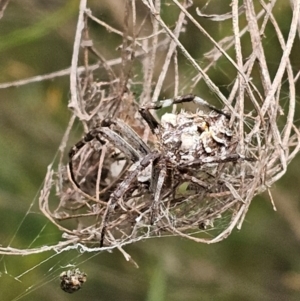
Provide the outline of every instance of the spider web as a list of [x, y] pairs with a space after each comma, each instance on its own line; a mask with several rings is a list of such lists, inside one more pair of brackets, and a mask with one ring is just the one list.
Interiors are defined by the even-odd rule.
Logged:
[[[32, 201], [28, 209], [23, 218], [20, 222], [6, 247], [2, 249], [8, 254], [10, 253], [18, 256], [1, 255], [0, 260], [0, 273], [2, 284], [2, 296], [3, 300], [32, 300], [32, 298], [45, 298], [44, 294], [45, 290], [50, 290], [59, 291], [59, 276], [61, 272], [79, 267], [86, 262], [99, 254], [98, 250], [87, 249], [79, 244], [72, 246], [61, 251], [52, 247], [58, 244], [61, 239], [61, 233], [40, 213], [38, 205], [38, 194]], [[25, 242], [30, 242], [27, 247], [23, 247]], [[62, 301], [63, 296], [56, 295]], [[45, 300], [54, 300], [50, 296]], [[22, 239], [22, 232], [26, 238]]]
[[[113, 250], [117, 246], [112, 246], [101, 248], [97, 245], [89, 245], [81, 242], [62, 239], [62, 233], [55, 223], [46, 219], [40, 210], [39, 201], [41, 194], [53, 192], [51, 171], [55, 170], [59, 172], [60, 157], [62, 152], [67, 148], [66, 144], [73, 127], [74, 117], [72, 117], [68, 128], [60, 146], [60, 150], [53, 161], [49, 166], [47, 176], [44, 183], [23, 217], [14, 233], [5, 247], [1, 247], [2, 256], [0, 260], [1, 279], [6, 284], [2, 292], [11, 300], [32, 300], [33, 293], [42, 296], [45, 286], [59, 288], [59, 274], [63, 271], [75, 268], [83, 269], [90, 260], [101, 252]], [[229, 107], [233, 108], [233, 112], [238, 112], [238, 106], [232, 102], [236, 95], [236, 90], [226, 98], [206, 76], [210, 67], [217, 63], [221, 56], [221, 52], [217, 48], [218, 44], [222, 46], [223, 55], [233, 44], [232, 40], [224, 38], [210, 51], [195, 60], [176, 37], [189, 28], [184, 26], [186, 20], [193, 24], [193, 17], [185, 12], [185, 7], [189, 9], [190, 1], [171, 1], [171, 8], [178, 13], [178, 19], [168, 26], [164, 23], [163, 14], [158, 14], [156, 26], [146, 35], [147, 39], [141, 39], [142, 47], [148, 47], [150, 54], [152, 47], [146, 44], [150, 41], [162, 47], [170, 50], [170, 68], [175, 70], [173, 78], [169, 76], [168, 72], [163, 76], [164, 70], [160, 70], [159, 75], [154, 79], [139, 77], [133, 79], [132, 86], [146, 103], [163, 95], [180, 95], [195, 88], [203, 78], [209, 88]], [[265, 150], [257, 155], [262, 160], [267, 160], [274, 163], [269, 167], [270, 171], [266, 182], [269, 186], [285, 173], [287, 163], [291, 161], [299, 149], [298, 132], [292, 125], [293, 118], [281, 120], [280, 132], [285, 128], [282, 138], [291, 152], [278, 155], [278, 149]], [[71, 68], [71, 74], [73, 69], [73, 75], [81, 74], [87, 69], [91, 71], [98, 69], [98, 64], [88, 64], [82, 67], [77, 68], [81, 38], [76, 36], [74, 45], [73, 62]], [[270, 100], [277, 92], [279, 97], [282, 92], [280, 86], [286, 81], [295, 83], [297, 79], [296, 74], [292, 79], [280, 76], [281, 69], [279, 69], [273, 85], [268, 87], [269, 95], [265, 90], [266, 99]], [[202, 10], [214, 1], [205, 1], [202, 5], [203, 9], [197, 11], [198, 16], [220, 22], [237, 16], [244, 11], [234, 3], [235, 13], [233, 17], [229, 14], [212, 15], [204, 14]], [[220, 232], [230, 224], [231, 218], [227, 215], [215, 221], [213, 229], [204, 231], [210, 237], [210, 231]], [[79, 117], [82, 112], [79, 105], [73, 101], [78, 85], [73, 83], [71, 78], [71, 98], [70, 105]], [[281, 39], [280, 32], [277, 28], [271, 14], [265, 15], [265, 10], [260, 10], [255, 17], [258, 21], [262, 16], [267, 16], [264, 22], [273, 22], [275, 34]], [[126, 260], [131, 261], [131, 257], [121, 247], [143, 239], [149, 236], [143, 236], [118, 246]], [[223, 67], [224, 61], [214, 68], [224, 73], [228, 80], [238, 82], [238, 75], [235, 79], [230, 77], [230, 71]], [[153, 1], [141, 1], [147, 12], [154, 14], [159, 8], [154, 6]], [[81, 0], [81, 10], [77, 28], [84, 25], [83, 12], [86, 8], [86, 2]], [[114, 60], [104, 60], [105, 69], [122, 62], [121, 57]], [[184, 76], [181, 76], [181, 57], [189, 64], [188, 69], [184, 71]], [[152, 37], [161, 35], [161, 31], [167, 32], [166, 39], [151, 41]], [[126, 82], [125, 78], [128, 74], [123, 71], [127, 68], [125, 64], [118, 80]], [[251, 86], [250, 91], [257, 89], [259, 95], [264, 88], [254, 81], [256, 87]], [[257, 185], [251, 193], [254, 195], [267, 188]], [[91, 11], [86, 10], [87, 16], [96, 22], [102, 21], [94, 16]], [[249, 93], [249, 98], [253, 105], [247, 112], [257, 105], [255, 97]], [[24, 248], [24, 241], [20, 238], [25, 232], [29, 242], [28, 246]], [[296, 26], [293, 20], [297, 18], [298, 10], [294, 8], [294, 12], [291, 29]], [[47, 76], [53, 78], [70, 71], [63, 71]], [[128, 41], [130, 37], [129, 33], [125, 40], [123, 46], [132, 46]], [[25, 84], [40, 80], [35, 77], [22, 83]], [[108, 30], [115, 29], [102, 22], [101, 26]], [[51, 189], [45, 191], [45, 184], [48, 180], [51, 185]], [[286, 53], [293, 40], [291, 36], [287, 43]], [[250, 196], [245, 205], [248, 209], [253, 196]], [[255, 127], [254, 122], [249, 122], [249, 131]], [[244, 75], [243, 67], [238, 64], [237, 69]], [[176, 23], [182, 26], [178, 31], [174, 30]], [[245, 32], [245, 28], [233, 28], [239, 32]], [[279, 141], [274, 137], [270, 137], [274, 145]], [[266, 105], [261, 107], [263, 114], [267, 112]], [[276, 7], [274, 2], [267, 7], [272, 13], [272, 5]], [[285, 69], [288, 75], [290, 65], [286, 64]], [[242, 212], [241, 225], [247, 209]], [[299, 1], [294, 1], [294, 6], [299, 8]], [[136, 50], [135, 57], [144, 54]], [[252, 7], [245, 6], [244, 10], [251, 11]], [[294, 102], [292, 91], [290, 97], [290, 103]], [[151, 56], [149, 55], [147, 64], [151, 64]], [[173, 234], [160, 234], [161, 237], [169, 236]], [[86, 123], [83, 125], [89, 128], [93, 125]], [[258, 129], [257, 136], [264, 136]], [[148, 70], [154, 70], [156, 66], [152, 65]], [[268, 138], [263, 138], [256, 143], [263, 142]], [[159, 50], [156, 54], [158, 59], [161, 54]], [[223, 85], [231, 89], [230, 83]], [[206, 63], [206, 69], [199, 66]], [[49, 203], [57, 196], [51, 196]], [[87, 45], [89, 36], [85, 36]], [[272, 119], [276, 121], [276, 112]], [[152, 89], [153, 82], [157, 85]], [[245, 80], [242, 75], [239, 80]], [[17, 86], [21, 83], [11, 83]], [[126, 6], [130, 7], [130, 0]], [[82, 32], [78, 28], [76, 33]], [[60, 291], [58, 295], [62, 301]], [[172, 46], [170, 40], [175, 42]], [[260, 28], [265, 28], [263, 23]], [[234, 46], [238, 49], [238, 43]], [[249, 77], [252, 69], [249, 69]], [[201, 230], [195, 230], [195, 234]], [[232, 65], [237, 64], [231, 61]], [[192, 6], [193, 11], [196, 6]], [[241, 60], [236, 62], [241, 64]], [[272, 125], [277, 127], [276, 123]], [[263, 68], [263, 64], [259, 66]]]

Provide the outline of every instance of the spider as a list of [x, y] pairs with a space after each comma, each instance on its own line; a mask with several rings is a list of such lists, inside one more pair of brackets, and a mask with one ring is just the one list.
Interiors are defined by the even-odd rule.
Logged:
[[77, 291], [82, 287], [83, 283], [85, 283], [87, 279], [87, 275], [83, 272], [82, 272], [78, 269], [73, 269], [75, 270], [70, 270], [62, 272], [60, 275], [61, 285], [60, 285], [62, 290], [69, 293], [73, 293]]
[[[157, 212], [163, 196], [172, 194], [174, 190], [181, 184], [188, 181], [194, 187], [201, 189], [210, 189], [209, 185], [202, 178], [204, 167], [229, 162], [236, 162], [240, 160], [253, 160], [240, 155], [236, 151], [237, 142], [232, 142], [233, 134], [229, 127], [229, 114], [218, 109], [197, 96], [189, 94], [172, 99], [168, 99], [145, 106], [139, 108], [140, 114], [156, 137], [158, 142], [156, 147], [150, 147], [142, 140], [138, 134], [125, 123], [118, 119], [106, 119], [100, 125], [89, 132], [69, 152], [71, 176], [76, 184], [72, 167], [72, 158], [84, 145], [94, 139], [104, 143], [104, 139], [118, 149], [133, 163], [130, 169], [126, 173], [124, 178], [116, 187], [110, 195], [100, 229], [100, 246], [103, 246], [110, 213], [114, 211], [115, 206], [122, 203], [122, 199], [133, 183], [137, 181], [139, 175], [150, 167], [149, 177], [149, 190], [152, 196], [151, 214], [150, 223], [155, 225]], [[207, 113], [200, 111], [193, 113], [183, 111], [177, 114], [166, 113], [161, 117], [161, 122], [157, 121], [150, 111], [185, 102], [193, 102], [208, 108], [211, 112]]]

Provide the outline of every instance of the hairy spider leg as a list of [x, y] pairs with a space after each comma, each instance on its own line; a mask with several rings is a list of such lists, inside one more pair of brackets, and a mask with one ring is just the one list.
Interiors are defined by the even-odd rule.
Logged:
[[140, 172], [161, 156], [158, 152], [153, 152], [148, 154], [142, 159], [134, 164], [134, 168], [119, 185], [115, 191], [111, 195], [106, 208], [102, 221], [100, 228], [100, 247], [104, 246], [104, 240], [105, 236], [110, 213], [112, 213], [117, 203], [123, 196], [126, 192], [130, 186], [135, 180]]
[[196, 159], [192, 161], [185, 164], [182, 164], [182, 168], [189, 166], [195, 166], [193, 167], [201, 166], [205, 164], [214, 163], [221, 163], [232, 162], [236, 162], [239, 160], [248, 161], [252, 162], [256, 161], [256, 159], [252, 157], [246, 157], [242, 155], [238, 154], [229, 154], [228, 156], [219, 158], [210, 157], [203, 159]]
[[104, 137], [123, 153], [128, 158], [133, 162], [136, 162], [140, 160], [142, 156], [137, 150], [133, 147], [122, 137], [118, 134], [116, 133], [108, 127], [102, 127], [99, 133]]
[[131, 145], [135, 150], [139, 152], [140, 156], [142, 157], [150, 153], [151, 151], [147, 144], [145, 143], [135, 131], [124, 122], [122, 120], [118, 119], [114, 120], [110, 119], [109, 120], [105, 120], [103, 123], [104, 125], [109, 127], [113, 125], [113, 130], [115, 131], [122, 136], [126, 137], [126, 139], [127, 143]]
[[[78, 153], [80, 149], [86, 145], [88, 143], [97, 137], [98, 133], [97, 129], [94, 129], [89, 132], [78, 142], [71, 148], [68, 154], [69, 158], [69, 162], [68, 167], [69, 165], [70, 176], [73, 183], [80, 189], [80, 185], [79, 184], [76, 180], [74, 173], [73, 166], [73, 162], [72, 160], [74, 156]], [[98, 136], [97, 140], [103, 145], [105, 144], [105, 141], [101, 140]]]
[[191, 182], [192, 183], [197, 185], [202, 188], [207, 189], [209, 188], [209, 186], [206, 182], [199, 179], [186, 173], [183, 174], [183, 179], [185, 179]]
[[[89, 142], [93, 140], [97, 136], [98, 132], [97, 129], [94, 129], [89, 132], [78, 142], [71, 148], [68, 154], [69, 156], [70, 161], [80, 149]], [[104, 144], [105, 142], [101, 140], [98, 139], [101, 144]]]
[[192, 94], [188, 94], [188, 95], [181, 96], [171, 99], [160, 100], [158, 101], [142, 107], [138, 110], [143, 118], [147, 123], [154, 134], [159, 128], [160, 124], [150, 112], [151, 109], [156, 110], [176, 104], [188, 102], [193, 102], [199, 105], [205, 106], [214, 111], [225, 116], [225, 117], [229, 119], [231, 115], [211, 105], [207, 102], [201, 98]]
[[157, 163], [157, 158], [153, 163], [152, 172], [151, 185], [151, 189], [154, 193], [154, 200], [151, 206], [151, 214], [150, 221], [151, 225], [153, 225], [155, 221], [156, 220], [154, 220], [157, 215], [158, 208], [161, 198], [161, 194], [167, 173], [167, 166], [166, 162], [163, 158], [161, 162]]
[[150, 112], [149, 110], [152, 109], [160, 109], [155, 106], [154, 104], [149, 106], [143, 107], [142, 106], [139, 110], [140, 113], [143, 118], [147, 123], [153, 134], [158, 134], [159, 129], [160, 125], [158, 121], [155, 118]]
[[[129, 159], [135, 164], [135, 169], [118, 185], [116, 189], [111, 195], [106, 208], [102, 221], [100, 229], [101, 236], [100, 245], [103, 245], [106, 228], [110, 212], [112, 212], [119, 198], [120, 200], [130, 185], [135, 179], [140, 171], [147, 167], [153, 160], [159, 156], [157, 152], [151, 152], [150, 148], [146, 145], [136, 132], [133, 131], [130, 127], [120, 120], [107, 119], [102, 122], [101, 127], [95, 128], [89, 132], [70, 150], [69, 155], [70, 160], [69, 165], [71, 177], [74, 183], [80, 188], [79, 184], [75, 180], [72, 164], [72, 160], [76, 153], [86, 144], [96, 138], [102, 144], [107, 143], [100, 138], [104, 138], [117, 148]], [[113, 126], [113, 129], [109, 128]]]
[[[151, 187], [150, 187], [154, 194], [154, 201], [152, 205], [151, 224], [155, 223], [154, 222], [154, 218], [156, 214], [161, 196], [161, 193], [164, 182], [166, 175], [167, 166], [166, 168], [166, 162], [160, 162], [160, 166], [156, 166], [155, 159], [152, 163], [153, 166], [151, 180]], [[116, 131], [125, 137], [126, 137], [126, 141], [130, 143], [137, 150], [144, 156], [148, 155], [151, 151], [150, 149], [141, 139], [127, 124], [122, 121], [118, 119], [119, 120], [115, 121], [110, 120], [107, 124], [109, 126], [113, 124], [115, 126], [113, 131]], [[152, 123], [156, 122], [153, 116]], [[145, 111], [148, 112], [151, 118], [152, 116], [149, 111]], [[128, 185], [128, 183], [125, 184]]]
[[161, 107], [165, 107], [170, 106], [174, 104], [176, 104], [188, 102], [193, 102], [199, 105], [201, 105], [210, 109], [220, 114], [226, 116], [224, 117], [230, 118], [230, 114], [227, 113], [221, 110], [210, 104], [206, 101], [198, 96], [191, 94], [187, 94], [189, 95], [180, 96], [173, 99], [169, 99], [163, 100], [158, 101], [158, 105], [161, 105]]
[[[72, 160], [76, 153], [86, 144], [96, 138], [102, 145], [106, 142], [100, 138], [103, 137], [105, 138], [123, 153], [128, 158], [133, 162], [139, 161], [143, 156], [143, 152], [137, 150], [129, 143], [123, 138], [108, 127], [97, 127], [92, 130], [85, 135], [82, 140], [81, 140], [73, 146], [69, 152], [69, 167], [71, 178], [73, 182], [80, 190], [80, 186], [76, 181], [74, 173]], [[131, 141], [132, 145], [138, 144]]]
[[171, 99], [160, 100], [149, 105], [140, 108], [139, 111], [141, 115], [145, 120], [148, 124], [154, 134], [156, 128], [160, 127], [159, 126], [159, 122], [153, 117], [153, 115], [148, 111], [152, 109], [156, 110], [176, 104], [188, 102], [193, 102], [199, 105], [205, 106], [206, 107], [224, 116], [229, 119], [231, 115], [213, 106], [201, 98], [192, 94], [188, 94], [188, 95], [181, 96]]

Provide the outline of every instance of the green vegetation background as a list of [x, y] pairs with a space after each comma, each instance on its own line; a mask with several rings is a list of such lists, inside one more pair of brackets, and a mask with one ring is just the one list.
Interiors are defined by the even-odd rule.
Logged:
[[[212, 300], [229, 301], [238, 300], [249, 301], [300, 300], [300, 226], [295, 222], [300, 215], [299, 206], [299, 157], [289, 167], [288, 173], [271, 189], [278, 212], [274, 211], [266, 193], [253, 201], [241, 231], [236, 231], [224, 242], [214, 245], [202, 245], [178, 238], [153, 239], [130, 246], [126, 248], [141, 268], [136, 268], [125, 260], [120, 252], [93, 254], [79, 254], [73, 251], [49, 258], [53, 253], [23, 257], [11, 256], [0, 257], [0, 300], [12, 300], [22, 293], [29, 291], [21, 300], [75, 300], [112, 300], [147, 301]], [[69, 96], [69, 77], [61, 77], [54, 80], [31, 84], [16, 88], [0, 89], [0, 245], [7, 246], [13, 238], [12, 246], [27, 248], [33, 243], [34, 238], [39, 237], [39, 245], [51, 243], [60, 239], [60, 233], [40, 214], [36, 205], [30, 207], [38, 192], [46, 172], [47, 165], [53, 160], [71, 113], [66, 108]], [[76, 26], [79, 1], [27, 1], [11, 1], [0, 23], [0, 79], [1, 83], [61, 70], [70, 66], [73, 42]], [[79, 267], [88, 274], [88, 280], [81, 291], [71, 296], [60, 290], [58, 276], [68, 263], [82, 263]], [[95, 14], [106, 20], [112, 18], [113, 1], [89, 1]], [[280, 0], [278, 10], [286, 36], [291, 15], [288, 1]], [[276, 70], [280, 53], [277, 45], [271, 43], [266, 55]], [[228, 76], [225, 64], [223, 69], [216, 69], [213, 76], [221, 87], [223, 77]], [[97, 46], [100, 50], [108, 53], [112, 41], [99, 39]], [[297, 57], [297, 48], [299, 54], [299, 41], [293, 52], [295, 72], [299, 69], [300, 61]], [[227, 28], [204, 21], [205, 26], [216, 26], [216, 35]], [[230, 1], [222, 1], [224, 6], [218, 8], [218, 12], [228, 12]], [[195, 6], [203, 7], [207, 1], [197, 0]], [[206, 43], [192, 38], [190, 43]], [[19, 225], [26, 214], [26, 219], [18, 230]], [[117, 20], [111, 20], [114, 25], [119, 24]], [[82, 130], [78, 127], [78, 138]], [[200, 46], [210, 48], [205, 44]]]

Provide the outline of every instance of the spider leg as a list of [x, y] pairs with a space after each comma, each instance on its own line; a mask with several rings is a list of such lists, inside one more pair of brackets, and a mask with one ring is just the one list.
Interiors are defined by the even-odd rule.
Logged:
[[100, 228], [100, 247], [102, 247], [104, 243], [104, 241], [107, 225], [109, 218], [110, 213], [112, 213], [117, 203], [123, 196], [134, 181], [140, 172], [152, 163], [152, 162], [160, 157], [160, 154], [157, 152], [152, 152], [147, 155], [142, 159], [134, 164], [135, 165], [135, 169], [128, 174], [127, 176], [119, 185], [111, 195], [109, 201], [108, 201], [106, 209], [103, 216], [102, 221]]
[[192, 94], [187, 94], [189, 95], [180, 96], [173, 99], [171, 99], [161, 100], [156, 103], [156, 106], [165, 107], [170, 106], [174, 104], [176, 104], [188, 102], [193, 102], [199, 105], [204, 106], [220, 114], [226, 116], [224, 117], [230, 118], [230, 115], [217, 108], [214, 106], [213, 106], [203, 99], [198, 96], [196, 96]]
[[192, 183], [197, 185], [202, 188], [207, 189], [209, 188], [209, 186], [206, 182], [199, 179], [193, 176], [187, 175], [189, 174], [184, 174], [183, 177], [183, 179], [185, 179], [191, 182]]
[[133, 162], [137, 162], [138, 161], [142, 158], [141, 154], [130, 145], [126, 140], [109, 128], [107, 127], [102, 127], [99, 129], [99, 133], [104, 137], [123, 153], [128, 158]]
[[192, 161], [182, 165], [181, 168], [183, 168], [189, 166], [189, 167], [192, 166], [196, 167], [197, 166], [206, 164], [211, 163], [221, 163], [232, 162], [236, 162], [240, 160], [248, 161], [252, 162], [257, 160], [256, 159], [252, 157], [246, 157], [242, 155], [238, 154], [229, 154], [228, 156], [224, 157], [217, 158], [215, 157], [208, 157], [204, 159], [196, 159]]
[[[74, 174], [73, 163], [72, 159], [79, 151], [82, 147], [83, 147], [89, 142], [96, 138], [99, 132], [98, 133], [97, 129], [93, 129], [84, 136], [83, 139], [76, 143], [70, 150], [68, 154], [69, 158], [69, 162], [68, 167], [70, 172], [70, 176], [73, 183], [80, 189], [80, 185], [77, 182]], [[98, 136], [98, 140], [103, 146], [105, 143], [105, 141], [101, 140]]]
[[126, 141], [137, 151], [140, 153], [141, 157], [143, 157], [151, 152], [150, 148], [147, 145], [133, 129], [126, 124], [126, 123], [119, 119], [114, 120], [110, 119], [103, 122], [103, 124], [106, 124], [102, 126], [109, 126], [107, 127], [113, 126], [113, 130], [123, 137], [126, 137]]
[[160, 125], [158, 121], [155, 118], [150, 112], [149, 110], [152, 109], [158, 109], [161, 107], [157, 107], [154, 105], [149, 105], [151, 106], [147, 106], [139, 108], [139, 111], [144, 120], [146, 121], [152, 132], [152, 133], [157, 134], [157, 132], [159, 129]]
[[[82, 140], [81, 140], [73, 146], [69, 152], [69, 167], [71, 178], [73, 182], [80, 189], [80, 185], [76, 181], [73, 169], [73, 164], [72, 160], [76, 153], [86, 144], [96, 138], [102, 145], [106, 142], [100, 138], [103, 137], [106, 139], [122, 152], [125, 156], [133, 162], [138, 162], [143, 156], [144, 152], [148, 151], [145, 146], [143, 140], [138, 141], [139, 137], [136, 133], [135, 142], [131, 138], [132, 133], [129, 134], [129, 139], [128, 143], [125, 139], [108, 127], [97, 127], [92, 130], [85, 135]], [[139, 141], [141, 146], [138, 150], [142, 149], [142, 151], [138, 151], [134, 148], [138, 143]], [[127, 132], [125, 131], [124, 137]]]
[[148, 124], [153, 133], [156, 133], [159, 128], [160, 124], [159, 123], [150, 112], [149, 110], [157, 110], [177, 104], [187, 102], [193, 102], [199, 105], [205, 106], [206, 107], [224, 116], [229, 119], [230, 115], [215, 107], [210, 104], [206, 101], [200, 97], [192, 94], [188, 94], [182, 96], [160, 100], [149, 105], [144, 106], [139, 109], [139, 111], [141, 115]]
[[173, 99], [170, 99], [160, 100], [151, 104], [144, 106], [139, 109], [139, 111], [141, 115], [148, 124], [154, 134], [155, 130], [159, 128], [159, 123], [149, 111], [149, 110], [153, 109], [156, 110], [176, 104], [188, 102], [193, 102], [199, 105], [205, 106], [206, 107], [218, 113], [223, 115], [227, 118], [230, 118], [230, 114], [226, 113], [219, 109], [214, 106], [213, 106], [206, 101], [199, 97], [192, 94], [187, 94], [189, 95], [180, 96]]
[[[78, 142], [71, 148], [68, 154], [70, 161], [80, 149], [89, 142], [96, 138], [99, 132], [97, 131], [97, 127], [89, 132]], [[98, 139], [102, 145], [103, 144], [105, 143], [105, 142], [99, 139]]]
[[153, 166], [152, 175], [151, 188], [154, 193], [154, 200], [151, 207], [152, 211], [151, 210], [150, 224], [154, 224], [155, 220], [154, 220], [158, 210], [159, 202], [160, 202], [162, 189], [164, 184], [167, 172], [167, 166], [165, 161], [159, 163], [159, 165], [155, 165], [155, 161]]

